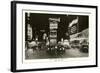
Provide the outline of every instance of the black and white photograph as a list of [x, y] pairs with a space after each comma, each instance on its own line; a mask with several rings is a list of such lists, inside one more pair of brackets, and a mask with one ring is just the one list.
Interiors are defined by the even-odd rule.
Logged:
[[97, 6], [79, 5], [64, 4], [50, 3], [32, 2], [28, 2], [12, 1], [11, 6], [12, 7], [11, 10], [11, 68], [12, 72], [23, 71], [33, 71], [44, 70], [63, 69], [75, 68], [92, 67], [97, 67]]
[[89, 23], [89, 16], [85, 15], [77, 15], [65, 14], [67, 15], [61, 14], [50, 14], [40, 13], [36, 13], [26, 12], [25, 15], [25, 50], [25, 59], [42, 59], [59, 58], [71, 58], [84, 57], [88, 57], [89, 55]]

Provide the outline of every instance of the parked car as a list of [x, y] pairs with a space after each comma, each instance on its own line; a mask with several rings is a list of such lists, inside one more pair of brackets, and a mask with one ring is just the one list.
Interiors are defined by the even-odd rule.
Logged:
[[70, 45], [71, 43], [71, 48], [78, 48], [79, 50], [80, 46], [80, 40], [78, 39], [76, 39], [72, 41], [71, 41]]
[[80, 43], [81, 45], [80, 51], [86, 53], [90, 52], [89, 51], [89, 44], [87, 39], [85, 39]]

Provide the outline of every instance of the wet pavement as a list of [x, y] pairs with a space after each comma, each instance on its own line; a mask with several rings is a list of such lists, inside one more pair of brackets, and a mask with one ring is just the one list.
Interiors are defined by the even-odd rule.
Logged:
[[55, 58], [70, 58], [83, 57], [88, 57], [88, 53], [81, 52], [79, 49], [75, 48], [74, 49], [72, 48], [70, 49], [66, 49], [64, 53], [62, 54], [58, 54], [60, 55], [56, 54], [52, 55], [53, 54], [47, 54], [49, 53], [45, 50], [37, 50], [29, 49], [25, 51], [25, 58], [28, 59], [42, 59]]

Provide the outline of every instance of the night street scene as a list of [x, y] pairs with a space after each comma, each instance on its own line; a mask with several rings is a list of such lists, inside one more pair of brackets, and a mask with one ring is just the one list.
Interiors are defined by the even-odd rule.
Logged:
[[77, 15], [61, 14], [50, 14], [40, 13], [36, 13], [26, 12], [25, 15], [25, 59], [27, 60], [36, 59], [40, 59], [63, 58], [71, 58], [88, 57], [89, 55], [89, 16], [83, 15]]

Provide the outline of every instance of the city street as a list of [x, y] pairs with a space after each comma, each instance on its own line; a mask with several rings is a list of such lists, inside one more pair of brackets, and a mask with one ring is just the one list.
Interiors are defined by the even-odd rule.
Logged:
[[[26, 23], [25, 30], [25, 47], [26, 47], [25, 54], [25, 59], [40, 59], [57, 58], [69, 58], [84, 57], [88, 57], [89, 44], [88, 37], [89, 36], [88, 29], [88, 16], [78, 15], [67, 15], [51, 14], [46, 14], [26, 13], [25, 16]], [[41, 29], [40, 27], [41, 25]]]

